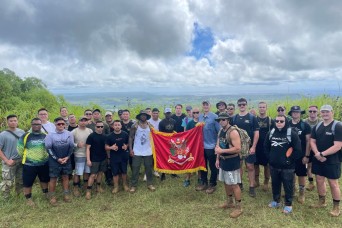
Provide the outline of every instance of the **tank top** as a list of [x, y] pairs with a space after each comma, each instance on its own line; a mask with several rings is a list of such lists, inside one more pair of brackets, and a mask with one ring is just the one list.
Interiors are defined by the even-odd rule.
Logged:
[[134, 144], [133, 151], [134, 149], [134, 155], [139, 156], [150, 156], [152, 155], [152, 151], [150, 141], [150, 129], [147, 125], [147, 128], [142, 128], [138, 125], [135, 135]]

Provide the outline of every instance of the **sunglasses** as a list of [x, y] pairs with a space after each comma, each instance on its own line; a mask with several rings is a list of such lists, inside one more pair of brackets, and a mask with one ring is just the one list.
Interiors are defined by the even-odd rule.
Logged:
[[191, 112], [194, 114], [199, 114], [199, 112]]
[[278, 112], [284, 112], [286, 110], [282, 109], [277, 109]]
[[66, 124], [64, 123], [57, 123], [58, 126], [64, 126]]
[[92, 115], [92, 113], [87, 113], [84, 115]]
[[313, 110], [309, 110], [309, 113], [317, 113], [317, 111]]
[[234, 108], [227, 108], [227, 110], [234, 110]]
[[239, 107], [248, 105], [245, 103], [241, 103], [237, 105], [239, 106]]
[[104, 128], [104, 126], [96, 126], [96, 128]]
[[284, 123], [286, 121], [282, 120], [275, 120], [276, 123]]
[[221, 122], [222, 121], [226, 121], [228, 119], [220, 119], [219, 121]]

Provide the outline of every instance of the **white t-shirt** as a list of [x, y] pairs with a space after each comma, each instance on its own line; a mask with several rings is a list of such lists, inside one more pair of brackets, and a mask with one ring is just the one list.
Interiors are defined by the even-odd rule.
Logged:
[[[88, 137], [93, 131], [89, 128], [82, 129], [78, 128], [77, 128], [73, 130], [72, 130], [71, 134], [72, 133], [74, 137], [74, 145], [75, 143], [74, 153], [75, 157], [86, 157], [86, 141]], [[79, 143], [82, 142], [84, 143], [84, 147], [81, 148], [77, 147], [78, 142]]]
[[148, 120], [148, 121], [154, 128], [154, 129], [159, 131], [159, 124], [161, 120], [162, 119], [157, 118], [159, 119], [156, 121], [151, 118], [151, 119]]
[[138, 127], [135, 134], [134, 145], [133, 149], [134, 151], [134, 155], [139, 156], [151, 156], [152, 154], [152, 150], [150, 142], [150, 128], [148, 127], [144, 129], [139, 126]]

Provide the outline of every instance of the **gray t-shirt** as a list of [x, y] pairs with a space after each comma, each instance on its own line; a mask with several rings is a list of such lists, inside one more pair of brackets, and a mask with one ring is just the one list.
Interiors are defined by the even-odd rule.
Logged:
[[[8, 131], [4, 131], [0, 133], [0, 148], [2, 152], [3, 152], [7, 159], [20, 159], [20, 157], [18, 153], [17, 146], [18, 139]], [[25, 133], [24, 131], [18, 128], [13, 132], [13, 133], [20, 137]]]

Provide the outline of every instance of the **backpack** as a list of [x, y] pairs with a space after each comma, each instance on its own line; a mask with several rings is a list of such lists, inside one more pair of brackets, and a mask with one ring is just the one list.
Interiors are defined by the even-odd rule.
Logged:
[[[231, 141], [229, 136], [231, 131], [236, 129], [240, 136], [241, 146], [240, 156], [241, 158], [245, 158], [250, 155], [250, 151], [249, 151], [251, 144], [251, 140], [247, 132], [244, 130], [240, 128], [235, 125], [229, 128], [226, 133], [226, 137], [229, 143], [230, 144], [232, 145]], [[222, 129], [221, 129], [218, 134], [220, 135]]]
[[[288, 141], [289, 145], [291, 142], [291, 130], [294, 128], [288, 127], [287, 130], [286, 137]], [[275, 128], [273, 128], [270, 132], [269, 137], [269, 139], [270, 141], [275, 131]]]

